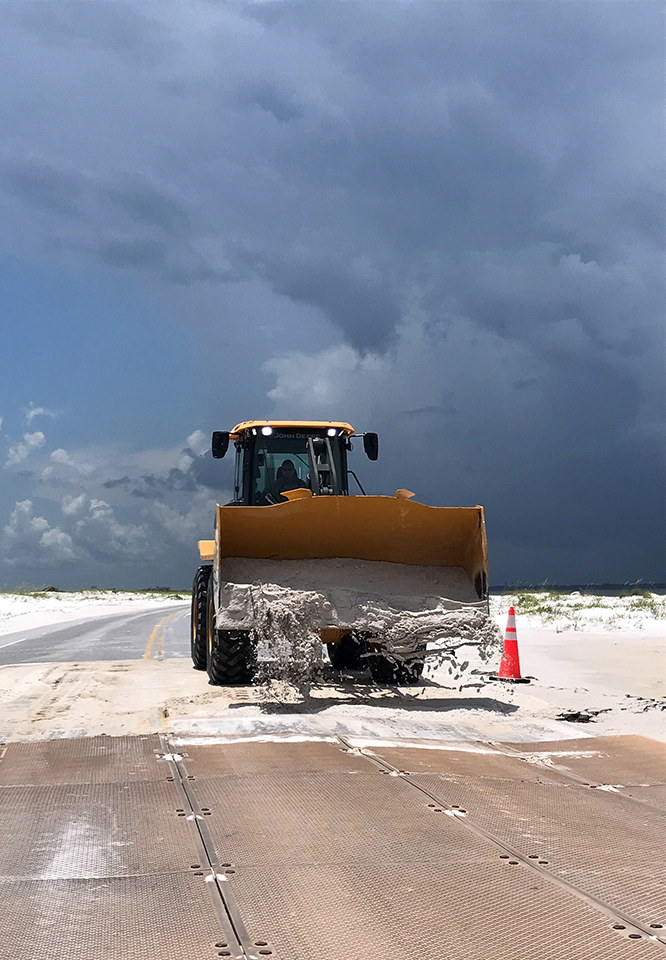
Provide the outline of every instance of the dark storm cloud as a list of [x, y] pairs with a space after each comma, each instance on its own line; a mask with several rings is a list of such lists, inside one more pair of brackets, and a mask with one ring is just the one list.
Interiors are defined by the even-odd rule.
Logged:
[[110, 240], [100, 245], [98, 249], [98, 255], [103, 262], [116, 267], [142, 268], [147, 267], [152, 268], [160, 266], [164, 263], [167, 250], [166, 244], [156, 240], [140, 239], [125, 239], [121, 240]]
[[159, 500], [167, 498], [169, 494], [176, 492], [192, 492], [207, 488], [213, 491], [228, 490], [231, 484], [231, 459], [224, 464], [214, 461], [209, 451], [202, 454], [198, 454], [186, 446], [181, 452], [190, 461], [186, 468], [173, 467], [165, 474], [144, 474], [133, 479], [128, 476], [108, 480], [103, 483], [104, 489], [114, 489], [121, 486], [133, 496], [140, 499]]
[[[414, 440], [414, 463], [425, 462], [421, 490], [436, 503], [446, 495], [490, 501], [502, 536], [522, 544], [537, 541], [544, 558], [568, 538], [578, 546], [607, 531], [601, 558], [616, 548], [626, 557], [641, 557], [641, 537], [626, 541], [626, 530], [644, 531], [644, 555], [658, 556], [661, 520], [645, 532], [636, 506], [661, 499], [664, 396], [664, 232], [663, 201], [664, 9], [662, 3], [384, 2], [156, 3], [10, 3], [1, 61], [23, 84], [6, 83], [8, 127], [0, 202], [13, 249], [55, 251], [150, 282], [166, 308], [193, 325], [194, 303], [205, 304], [205, 322], [224, 330], [224, 347], [252, 344], [243, 355], [245, 402], [267, 409], [257, 372], [267, 359], [276, 384], [271, 396], [279, 413], [375, 417], [387, 430]], [[189, 468], [131, 481], [135, 497], [159, 499], [195, 484], [218, 488], [213, 461], [195, 455]], [[255, 293], [256, 315], [235, 313], [240, 288]], [[505, 466], [507, 443], [521, 464], [519, 475]], [[222, 408], [235, 406], [223, 381], [218, 386]], [[393, 483], [393, 463], [384, 464], [384, 481]], [[304, 347], [304, 324], [316, 331]], [[26, 48], [30, 71], [15, 53]], [[516, 497], [528, 505], [513, 516]]]
[[304, 107], [294, 95], [265, 80], [240, 85], [236, 93], [236, 100], [240, 106], [254, 105], [269, 113], [278, 121], [285, 124], [303, 115]]
[[177, 491], [191, 492], [197, 489], [197, 484], [190, 473], [179, 468], [172, 468], [165, 477], [158, 477], [151, 475], [144, 475], [138, 479], [143, 486], [132, 489], [132, 495], [141, 498], [156, 499], [163, 498], [165, 494]]
[[[618, 105], [642, 95], [642, 76], [659, 62], [659, 6], [611, 5], [561, 3], [528, 10], [524, 4], [350, 3], [334, 6], [304, 2], [192, 7], [191, 30], [153, 5], [39, 4], [22, 20], [47, 43], [83, 37], [113, 54], [150, 50], [154, 71], [140, 76], [148, 142], [162, 140], [161, 155], [135, 161], [144, 172], [132, 182], [124, 171], [115, 185], [110, 170], [90, 197], [89, 217], [104, 193], [115, 210], [104, 212], [103, 240], [78, 236], [73, 246], [88, 249], [107, 265], [153, 272], [168, 282], [238, 281], [254, 273], [280, 295], [318, 308], [353, 343], [363, 348], [383, 347], [399, 319], [415, 279], [440, 277], [473, 317], [477, 309], [501, 328], [512, 306], [506, 292], [526, 249], [552, 243], [554, 253], [613, 260], [632, 237], [651, 243], [664, 237], [655, 208], [661, 185], [645, 156], [639, 178], [633, 175], [630, 138], [619, 122]], [[484, 300], [475, 294], [474, 257], [496, 250], [505, 258], [503, 283]], [[577, 290], [533, 312], [525, 329], [563, 317]], [[194, 70], [191, 60], [205, 50], [210, 58], [205, 71]], [[658, 85], [639, 110], [660, 104]], [[142, 154], [141, 145], [123, 141], [124, 155]], [[130, 74], [120, 73], [121, 93], [130, 97]], [[169, 188], [151, 182], [150, 170]], [[198, 17], [210, 33], [198, 34]]]
[[54, 3], [49, 0], [31, 0], [27, 3], [10, 1], [6, 6], [11, 18], [39, 37], [52, 43], [71, 46], [77, 43], [92, 45], [122, 56], [145, 57], [153, 52], [155, 43], [167, 39], [167, 33], [163, 26], [151, 18], [142, 16], [140, 7], [124, 3], [101, 3], [76, 0]]
[[131, 478], [127, 476], [123, 476], [125, 477], [108, 480], [103, 483], [104, 488], [109, 489], [113, 489], [117, 487], [128, 487], [132, 482]]
[[188, 233], [190, 229], [189, 217], [186, 210], [172, 198], [145, 183], [139, 183], [122, 188], [109, 189], [108, 196], [123, 209], [138, 223], [157, 227], [162, 231], [170, 235]]
[[9, 189], [19, 197], [35, 207], [45, 209], [61, 215], [80, 217], [82, 212], [80, 207], [81, 191], [81, 177], [58, 170], [46, 164], [28, 161], [3, 164], [2, 176]]
[[278, 260], [265, 260], [258, 268], [262, 276], [269, 281], [274, 291], [293, 300], [317, 307], [343, 332], [350, 343], [361, 348], [381, 346], [399, 321], [401, 315], [399, 297], [392, 297], [388, 282], [356, 276], [347, 268], [330, 262], [313, 263]]
[[198, 485], [208, 488], [213, 491], [228, 490], [232, 489], [233, 456], [229, 455], [224, 461], [214, 460], [209, 451], [205, 453], [194, 457], [190, 470], [191, 474]]

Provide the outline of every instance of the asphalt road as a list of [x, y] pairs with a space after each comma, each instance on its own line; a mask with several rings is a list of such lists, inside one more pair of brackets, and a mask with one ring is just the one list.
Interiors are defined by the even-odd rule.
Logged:
[[175, 603], [150, 612], [110, 615], [20, 631], [0, 637], [0, 665], [30, 663], [177, 658], [189, 658], [189, 603]]

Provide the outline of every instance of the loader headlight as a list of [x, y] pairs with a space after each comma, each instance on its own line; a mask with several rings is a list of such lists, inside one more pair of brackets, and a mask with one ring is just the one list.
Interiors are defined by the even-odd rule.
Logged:
[[328, 427], [327, 432], [328, 437], [335, 437], [337, 434], [337, 430], [334, 428], [329, 428]]
[[273, 431], [272, 427], [268, 426], [262, 426], [261, 431], [262, 435], [267, 436], [268, 436], [272, 435]]

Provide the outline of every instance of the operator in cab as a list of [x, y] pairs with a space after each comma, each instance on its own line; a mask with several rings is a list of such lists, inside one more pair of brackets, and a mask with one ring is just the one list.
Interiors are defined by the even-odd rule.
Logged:
[[308, 484], [299, 477], [293, 462], [291, 459], [285, 459], [276, 472], [276, 479], [274, 489], [276, 494], [280, 495], [280, 500], [286, 500], [281, 496], [283, 492], [301, 488], [306, 488]]

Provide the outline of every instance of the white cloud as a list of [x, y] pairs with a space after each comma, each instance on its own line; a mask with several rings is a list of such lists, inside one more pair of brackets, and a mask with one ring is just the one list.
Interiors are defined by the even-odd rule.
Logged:
[[190, 469], [194, 462], [194, 457], [192, 457], [190, 453], [183, 452], [178, 459], [176, 464], [176, 468], [184, 472], [186, 472]]
[[32, 564], [47, 565], [59, 562], [76, 560], [76, 555], [72, 538], [58, 526], [51, 526], [44, 517], [34, 515], [32, 500], [27, 499], [16, 503], [3, 532], [3, 548], [6, 564], [26, 566]]
[[51, 464], [42, 469], [41, 476], [44, 480], [63, 480], [67, 478], [76, 482], [76, 478], [82, 478], [94, 476], [96, 469], [95, 464], [90, 462], [90, 451], [82, 452], [78, 451], [73, 454], [62, 448], [58, 448], [49, 454]]
[[463, 317], [452, 317], [435, 329], [427, 316], [415, 308], [402, 324], [391, 348], [382, 354], [362, 353], [346, 344], [333, 347], [314, 354], [294, 353], [268, 362], [264, 367], [276, 377], [276, 385], [269, 393], [277, 414], [287, 417], [350, 418], [359, 430], [372, 429], [371, 423], [394, 421], [397, 416], [411, 417], [436, 410], [447, 431], [460, 429], [456, 421], [461, 413], [467, 431], [472, 432], [477, 424], [513, 416], [527, 401], [513, 388], [515, 383], [535, 374], [541, 365], [526, 345], [511, 342]]
[[152, 514], [161, 526], [174, 540], [183, 545], [191, 548], [196, 545], [197, 541], [212, 535], [212, 528], [214, 524], [216, 498], [212, 497], [205, 491], [199, 491], [193, 498], [191, 505], [182, 511], [175, 509], [164, 502], [155, 502], [152, 506]]
[[133, 450], [116, 445], [89, 447], [83, 449], [67, 450], [59, 447], [48, 454], [48, 464], [39, 471], [38, 478], [42, 485], [42, 495], [52, 490], [60, 501], [64, 495], [75, 497], [84, 491], [92, 497], [100, 496], [106, 498], [108, 490], [116, 490], [114, 496], [132, 496], [128, 491], [137, 489], [147, 483], [157, 488], [176, 486], [175, 481], [168, 479], [175, 469], [187, 475], [198, 457], [207, 449], [208, 443], [202, 431], [196, 429], [180, 444], [168, 447]]
[[10, 448], [6, 462], [6, 466], [12, 466], [22, 462], [35, 450], [41, 448], [45, 443], [45, 437], [42, 432], [38, 431], [31, 433], [24, 433], [23, 440], [14, 444]]
[[85, 509], [88, 499], [85, 493], [78, 496], [67, 495], [62, 500], [61, 507], [63, 515], [68, 517], [75, 516]]
[[51, 527], [43, 533], [40, 539], [40, 544], [49, 554], [51, 559], [58, 560], [71, 560], [75, 558], [72, 539], [68, 534], [58, 527]]
[[368, 492], [386, 494], [404, 485], [417, 492], [417, 499], [437, 506], [488, 502], [489, 490], [510, 489], [510, 451], [512, 444], [527, 448], [544, 434], [543, 403], [545, 364], [524, 344], [510, 341], [464, 317], [452, 317], [434, 329], [430, 319], [415, 308], [400, 327], [390, 349], [383, 354], [364, 354], [345, 344], [312, 354], [294, 353], [266, 364], [277, 380], [269, 395], [276, 415], [291, 418], [337, 419], [350, 421], [357, 431], [376, 430], [380, 435], [380, 465], [367, 464], [358, 443], [350, 461]]
[[58, 448], [51, 453], [50, 457], [54, 462], [59, 463], [72, 464], [72, 461], [67, 451], [62, 448]]
[[73, 529], [73, 536], [76, 543], [95, 559], [106, 560], [137, 557], [143, 552], [147, 539], [147, 531], [142, 524], [121, 523], [117, 518], [111, 505], [104, 500], [91, 498], [88, 503], [88, 510], [79, 514]]
[[187, 437], [186, 446], [192, 450], [196, 454], [200, 455], [207, 451], [209, 446], [209, 439], [201, 430], [197, 429]]
[[25, 420], [29, 426], [36, 417], [43, 416], [51, 418], [55, 418], [61, 415], [63, 411], [49, 409], [45, 407], [37, 406], [34, 403], [30, 402], [28, 407], [24, 411]]
[[2, 545], [5, 562], [9, 566], [54, 565], [64, 561], [109, 562], [135, 559], [144, 553], [148, 535], [146, 525], [119, 522], [110, 503], [81, 494], [77, 497], [64, 497], [62, 505], [62, 525], [52, 525], [44, 517], [35, 515], [32, 501], [28, 499], [16, 503], [2, 534]]
[[[52, 504], [52, 511], [59, 511], [59, 520], [54, 522], [34, 513], [33, 499], [27, 498], [15, 504], [4, 530], [0, 527], [2, 554], [8, 568], [57, 566], [62, 561], [77, 560], [83, 571], [97, 563], [108, 566], [140, 563], [144, 558], [177, 556], [183, 545], [196, 551], [196, 541], [209, 532], [214, 522], [215, 493], [206, 484], [218, 474], [203, 455], [209, 445], [202, 430], [193, 430], [182, 443], [169, 448], [157, 448], [134, 451], [113, 446], [69, 450], [62, 448], [43, 452], [26, 481], [27, 491]], [[43, 433], [28, 434], [10, 449], [9, 464], [21, 463], [33, 451], [46, 445]]]

